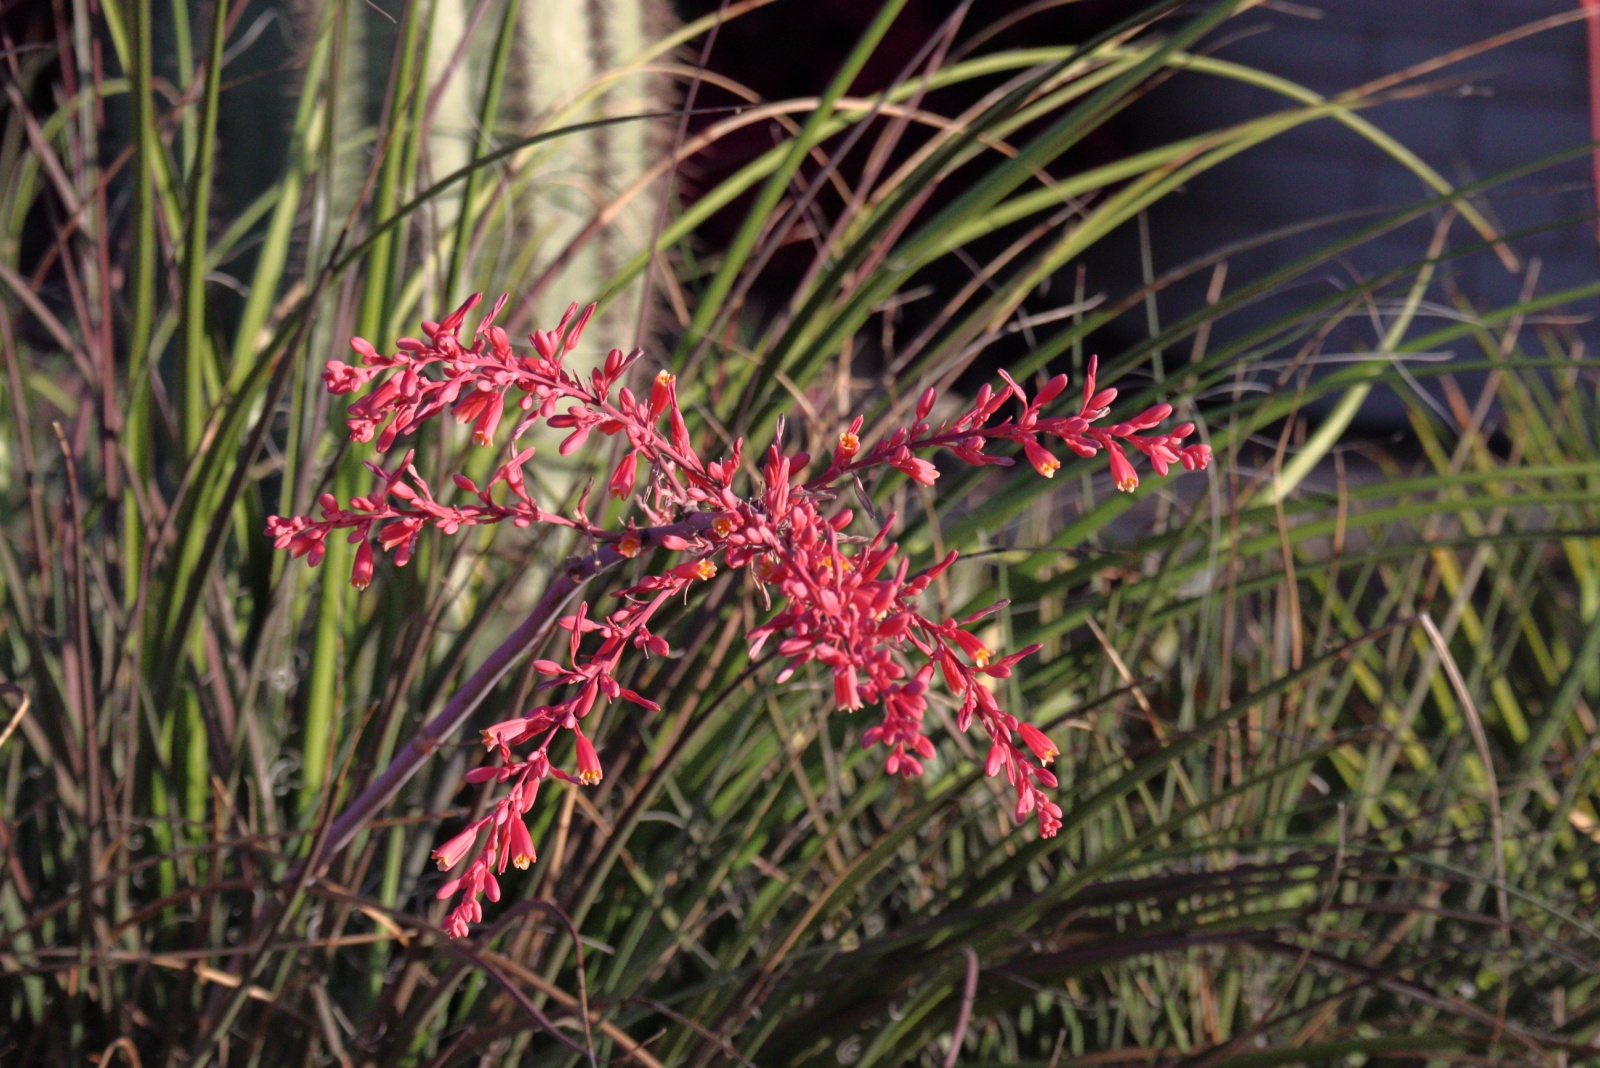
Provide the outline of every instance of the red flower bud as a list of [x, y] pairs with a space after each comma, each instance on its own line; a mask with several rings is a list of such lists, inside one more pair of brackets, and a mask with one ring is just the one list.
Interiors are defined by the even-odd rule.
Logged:
[[906, 474], [916, 482], [926, 485], [931, 485], [939, 478], [939, 473], [932, 463], [913, 456], [908, 449], [903, 446], [890, 458], [889, 463]]
[[1171, 415], [1173, 410], [1170, 404], [1161, 403], [1153, 406], [1128, 421], [1129, 425], [1137, 429], [1149, 429], [1154, 427]]
[[1063, 392], [1069, 382], [1066, 375], [1056, 375], [1047, 382], [1040, 390], [1034, 399], [1034, 408], [1041, 408], [1048, 404]]
[[1005, 748], [997, 742], [990, 746], [985, 766], [985, 777], [993, 777], [999, 772], [1004, 764], [1006, 755]]

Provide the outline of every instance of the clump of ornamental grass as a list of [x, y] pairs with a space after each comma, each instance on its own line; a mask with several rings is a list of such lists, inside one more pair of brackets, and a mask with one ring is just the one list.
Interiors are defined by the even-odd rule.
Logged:
[[[424, 339], [402, 338], [388, 356], [360, 337], [350, 342], [360, 362], [329, 361], [322, 379], [332, 394], [362, 394], [347, 409], [349, 437], [385, 452], [434, 417], [449, 412], [482, 447], [492, 445], [508, 408], [518, 414], [511, 455], [481, 487], [461, 472], [451, 478], [464, 503], [440, 501], [407, 452], [391, 468], [369, 461], [373, 490], [344, 502], [323, 493], [319, 516], [271, 517], [267, 530], [277, 547], [319, 564], [332, 536], [356, 544], [351, 581], [359, 590], [371, 584], [378, 548], [404, 566], [429, 527], [448, 535], [472, 526], [549, 524], [573, 530], [593, 543], [597, 569], [661, 548], [673, 562], [616, 592], [620, 606], [591, 616], [586, 603], [558, 623], [568, 633], [567, 662], [535, 660], [542, 687], [567, 694], [486, 727], [481, 736], [495, 762], [468, 771], [467, 781], [503, 785], [498, 802], [432, 853], [442, 871], [473, 859], [437, 893], [461, 899], [445, 925], [458, 938], [484, 917], [479, 899], [500, 900], [499, 872], [532, 864], [537, 852], [524, 819], [548, 779], [593, 787], [605, 772], [583, 723], [618, 699], [657, 713], [658, 703], [617, 681], [626, 655], [666, 656], [670, 645], [650, 627], [660, 612], [725, 567], [746, 570], [774, 613], [747, 638], [752, 659], [770, 648], [786, 663], [776, 677], [780, 685], [812, 662], [831, 674], [834, 704], [846, 712], [877, 705], [882, 720], [862, 733], [861, 745], [883, 747], [886, 772], [915, 778], [936, 751], [923, 726], [936, 674], [956, 701], [958, 731], [978, 722], [990, 741], [984, 774], [1007, 777], [1018, 823], [1033, 815], [1044, 838], [1060, 830], [1063, 810], [1047, 793], [1058, 781], [1047, 766], [1060, 751], [1044, 732], [1001, 708], [992, 688], [1041, 644], [997, 656], [972, 628], [1006, 606], [1003, 600], [958, 618], [932, 619], [922, 609], [924, 591], [958, 559], [955, 551], [917, 572], [890, 539], [894, 516], [859, 534], [854, 510], [839, 504], [840, 490], [867, 475], [895, 471], [924, 486], [934, 486], [940, 471], [926, 456], [940, 452], [970, 466], [1010, 466], [1014, 459], [986, 451], [994, 443], [1019, 447], [1038, 474], [1052, 478], [1062, 466], [1047, 441], [1086, 459], [1106, 454], [1117, 489], [1132, 492], [1140, 482], [1128, 453], [1143, 454], [1158, 475], [1208, 466], [1210, 447], [1185, 442], [1197, 429], [1189, 422], [1158, 432], [1173, 408], [1161, 402], [1124, 421], [1106, 424], [1118, 391], [1098, 388], [1092, 360], [1075, 413], [1049, 414], [1069, 383], [1063, 374], [1051, 378], [1031, 396], [1003, 370], [1001, 389], [984, 385], [962, 415], [936, 426], [928, 422], [938, 397], [932, 386], [921, 393], [912, 423], [864, 442], [861, 416], [840, 433], [831, 455], [820, 458], [786, 448], [781, 420], [756, 478], [744, 478], [744, 439], [712, 460], [688, 429], [679, 405], [675, 376], [662, 369], [642, 395], [623, 384], [645, 354], [613, 349], [586, 378], [563, 366], [596, 307], [571, 306], [555, 330], [531, 333], [532, 353], [520, 354], [495, 320], [507, 301], [504, 295], [464, 343], [461, 333], [479, 294], [441, 321], [423, 323]], [[595, 437], [625, 439], [627, 447], [607, 482], [608, 493], [637, 506], [623, 527], [609, 527], [590, 518], [587, 490], [569, 515], [543, 507], [531, 496], [523, 470], [536, 450], [515, 445], [539, 423], [567, 432], [558, 450], [568, 456]]]

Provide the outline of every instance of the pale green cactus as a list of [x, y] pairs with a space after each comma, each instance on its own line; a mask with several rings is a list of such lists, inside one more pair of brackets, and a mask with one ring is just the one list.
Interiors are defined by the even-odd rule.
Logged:
[[[541, 133], [599, 119], [670, 112], [678, 98], [660, 66], [661, 42], [676, 26], [668, 0], [271, 0], [252, 9], [226, 71], [232, 84], [221, 99], [213, 228], [286, 189], [297, 201], [284, 207], [297, 252], [259, 278], [251, 278], [272, 213], [255, 214], [252, 238], [235, 234], [236, 252], [218, 269], [242, 291], [269, 280], [250, 321], [255, 333], [290, 281], [327, 249], [362, 192], [377, 153], [387, 166], [358, 217], [357, 235], [438, 180], [483, 157]], [[606, 224], [586, 233], [596, 212], [662, 162], [676, 122], [656, 117], [560, 136], [497, 161], [439, 194], [395, 231], [404, 248], [392, 253], [388, 303], [378, 333], [398, 333], [476, 288], [522, 294], [562, 256], [562, 266], [533, 303], [531, 319], [552, 322], [568, 302], [604, 293], [617, 270], [647, 248], [665, 183], [650, 183]], [[155, 6], [157, 67], [176, 84], [188, 84], [197, 60], [191, 39], [209, 20], [210, 0], [191, 0], [186, 4]], [[613, 343], [631, 344], [639, 293], [637, 286], [615, 293], [600, 320], [627, 326]], [[462, 205], [473, 196], [464, 230]]]
[[[355, 4], [345, 11], [347, 47], [341, 53], [340, 143], [335, 214], [342, 214], [361, 192], [374, 151], [410, 153], [393, 172], [404, 185], [397, 203], [497, 150], [539, 134], [600, 119], [663, 113], [671, 108], [669, 84], [639, 59], [672, 23], [665, 0], [432, 0], [414, 8], [418, 26], [387, 23], [371, 9]], [[598, 127], [529, 146], [447, 190], [425, 206], [404, 260], [409, 269], [391, 281], [397, 292], [382, 326], [391, 333], [478, 288], [520, 293], [560, 258], [559, 275], [542, 287], [529, 311], [535, 323], [553, 322], [567, 303], [604, 292], [617, 269], [648, 246], [660, 189], [635, 197], [606, 225], [586, 234], [593, 217], [657, 163], [670, 134], [670, 121], [659, 117]], [[639, 300], [637, 286], [618, 292], [602, 314], [598, 332], [619, 345], [630, 342]], [[413, 117], [400, 129], [382, 119], [387, 98], [409, 109]], [[401, 76], [414, 85], [390, 85]]]
[[[640, 70], [618, 77], [621, 65], [663, 35], [672, 17], [663, 0], [522, 0], [518, 42], [526, 57], [509, 81], [503, 135], [608, 117], [659, 112], [670, 107], [667, 84], [663, 78]], [[659, 158], [670, 132], [659, 119], [606, 126], [530, 150], [518, 163], [531, 177], [522, 202], [538, 246], [553, 256], [576, 238], [596, 211], [630, 186]], [[620, 266], [648, 245], [660, 189], [651, 196], [635, 198], [613, 223], [576, 253], [536, 310], [545, 319], [568, 300], [600, 293]], [[631, 289], [604, 311], [601, 326], [614, 322], [629, 329], [639, 296]]]

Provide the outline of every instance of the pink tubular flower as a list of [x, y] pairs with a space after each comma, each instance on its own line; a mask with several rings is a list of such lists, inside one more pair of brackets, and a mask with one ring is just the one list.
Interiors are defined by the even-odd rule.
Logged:
[[1048, 478], [1053, 478], [1056, 472], [1060, 467], [1060, 462], [1044, 448], [1032, 440], [1026, 440], [1023, 444], [1025, 454], [1032, 465], [1038, 473]]
[[[1049, 799], [1057, 748], [1041, 730], [1002, 709], [992, 687], [1041, 647], [996, 652], [973, 629], [1003, 603], [958, 620], [927, 615], [926, 594], [957, 554], [916, 572], [889, 537], [894, 517], [861, 534], [862, 520], [839, 500], [864, 478], [894, 470], [927, 487], [940, 477], [928, 455], [938, 452], [968, 466], [1010, 465], [1019, 450], [1038, 474], [1053, 478], [1064, 456], [1106, 457], [1117, 489], [1137, 488], [1136, 452], [1156, 471], [1205, 469], [1212, 455], [1189, 422], [1161, 432], [1172, 407], [1157, 403], [1126, 422], [1106, 424], [1117, 390], [1097, 388], [1097, 362], [1091, 359], [1077, 411], [1051, 412], [1069, 383], [1053, 376], [1032, 396], [1008, 374], [934, 425], [940, 394], [930, 387], [918, 395], [910, 426], [869, 427], [859, 415], [817, 457], [784, 448], [782, 428], [756, 464], [738, 439], [717, 459], [704, 456], [679, 407], [675, 376], [662, 369], [637, 396], [625, 383], [642, 353], [611, 349], [597, 369], [579, 376], [564, 365], [594, 311], [571, 306], [555, 329], [530, 334], [531, 351], [518, 352], [494, 321], [505, 298], [465, 337], [466, 317], [482, 299], [476, 295], [440, 322], [423, 322], [421, 338], [402, 338], [389, 356], [354, 338], [358, 366], [330, 360], [322, 376], [331, 394], [355, 394], [345, 413], [350, 437], [384, 452], [430, 419], [446, 414], [471, 427], [474, 442], [491, 444], [507, 406], [523, 414], [511, 435], [513, 444], [537, 422], [565, 432], [564, 456], [592, 437], [622, 438], [623, 457], [607, 483], [610, 495], [630, 502], [616, 527], [603, 527], [586, 513], [587, 494], [568, 514], [544, 509], [532, 498], [523, 470], [534, 450], [519, 448], [482, 483], [456, 473], [452, 499], [439, 499], [407, 453], [387, 467], [370, 461], [371, 489], [345, 503], [323, 494], [315, 516], [271, 517], [266, 530], [276, 546], [317, 565], [335, 533], [358, 545], [350, 581], [360, 589], [372, 582], [377, 550], [405, 565], [426, 530], [449, 536], [469, 527], [499, 524], [563, 526], [589, 541], [585, 575], [631, 560], [631, 579], [604, 613], [582, 603], [560, 622], [565, 649], [531, 663], [549, 702], [508, 717], [481, 732], [491, 762], [467, 772], [467, 781], [502, 791], [489, 811], [433, 851], [442, 870], [466, 866], [440, 888], [439, 897], [458, 899], [444, 925], [451, 936], [464, 937], [502, 891], [495, 875], [537, 862], [525, 819], [547, 778], [592, 787], [604, 777], [599, 755], [580, 723], [615, 702], [652, 714], [657, 704], [626, 685], [626, 657], [666, 657], [670, 645], [652, 627], [657, 613], [718, 574], [718, 566], [746, 570], [769, 614], [747, 636], [751, 658], [769, 652], [782, 662], [779, 684], [803, 671], [829, 674], [834, 705], [846, 713], [875, 706], [879, 718], [861, 733], [862, 746], [882, 749], [887, 774], [915, 777], [937, 753], [924, 725], [936, 678], [944, 686], [959, 731], [979, 727], [989, 739], [984, 772], [1008, 781], [1018, 821], [1032, 817], [1045, 837], [1060, 829], [1062, 810]], [[556, 767], [550, 747], [570, 732], [577, 770]]]
[[609, 484], [609, 490], [613, 497], [620, 499], [625, 498], [632, 492], [637, 474], [638, 452], [634, 450], [627, 453], [611, 477]]
[[1107, 444], [1107, 450], [1114, 483], [1118, 491], [1131, 492], [1138, 488], [1139, 479], [1136, 471], [1128, 460], [1122, 448], [1114, 441]]
[[835, 702], [842, 708], [853, 711], [862, 707], [860, 691], [854, 666], [847, 663], [834, 669]]
[[432, 855], [441, 871], [447, 871], [456, 866], [465, 856], [475, 842], [480, 824], [473, 824], [434, 851]]
[[706, 581], [715, 576], [717, 570], [714, 563], [710, 559], [703, 558], [686, 562], [675, 567], [668, 574], [672, 577], [684, 580], [697, 580]]
[[649, 406], [650, 420], [655, 421], [675, 402], [675, 390], [676, 376], [663, 369], [656, 376], [653, 382]]
[[363, 538], [357, 550], [352, 570], [352, 586], [358, 590], [364, 590], [369, 586], [374, 572], [374, 556], [371, 543]]
[[847, 462], [859, 452], [861, 444], [859, 435], [865, 420], [858, 416], [848, 428], [839, 433], [835, 451], [835, 463]]
[[1046, 735], [1031, 724], [1025, 723], [1019, 723], [1018, 732], [1028, 747], [1043, 764], [1050, 764], [1060, 752]]
[[578, 780], [585, 785], [594, 785], [601, 781], [603, 774], [596, 751], [588, 738], [580, 731], [574, 730], [578, 768], [579, 766]]
[[536, 861], [536, 851], [525, 823], [520, 816], [513, 816], [508, 821], [510, 832], [510, 860], [517, 869], [526, 869]]

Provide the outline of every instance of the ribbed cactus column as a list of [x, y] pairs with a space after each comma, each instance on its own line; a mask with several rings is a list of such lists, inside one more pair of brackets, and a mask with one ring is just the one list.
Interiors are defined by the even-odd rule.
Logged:
[[[674, 101], [670, 81], [637, 58], [675, 24], [668, 0], [411, 0], [391, 6], [392, 22], [365, 4], [349, 5], [339, 64], [338, 118], [343, 144], [334, 155], [334, 194], [329, 217], [341, 219], [363, 190], [374, 151], [410, 154], [397, 170], [401, 202], [468, 164], [521, 139], [598, 119], [667, 111]], [[399, 329], [478, 288], [519, 292], [562, 255], [565, 264], [531, 310], [538, 322], [554, 321], [568, 302], [601, 293], [617, 269], [649, 243], [660, 190], [633, 199], [614, 221], [570, 247], [600, 210], [657, 162], [670, 141], [670, 118], [621, 123], [554, 138], [498, 162], [428, 203], [402, 240], [390, 327]], [[637, 289], [614, 299], [595, 332], [623, 345], [630, 339], [637, 306]], [[308, 41], [324, 7], [315, 4], [298, 15]], [[626, 340], [605, 327], [612, 316], [629, 328]], [[246, 186], [260, 182], [255, 174], [237, 176]], [[410, 85], [391, 84], [402, 68]], [[396, 105], [414, 116], [395, 118]], [[464, 211], [469, 225], [456, 232]]]
[[[514, 97], [508, 101], [507, 121], [528, 130], [668, 109], [670, 87], [662, 76], [636, 69], [616, 78], [622, 66], [666, 32], [672, 18], [665, 0], [522, 0], [519, 43], [527, 59], [515, 67]], [[671, 123], [654, 120], [617, 124], [588, 131], [531, 149], [525, 162], [532, 178], [524, 204], [527, 219], [546, 258], [560, 253], [588, 223], [594, 212], [634, 182], [666, 149]], [[536, 310], [542, 320], [557, 315], [567, 302], [600, 292], [619, 266], [648, 244], [658, 201], [650, 196], [635, 199], [614, 223], [578, 250]], [[606, 308], [593, 333], [625, 345], [637, 306], [636, 289]]]

